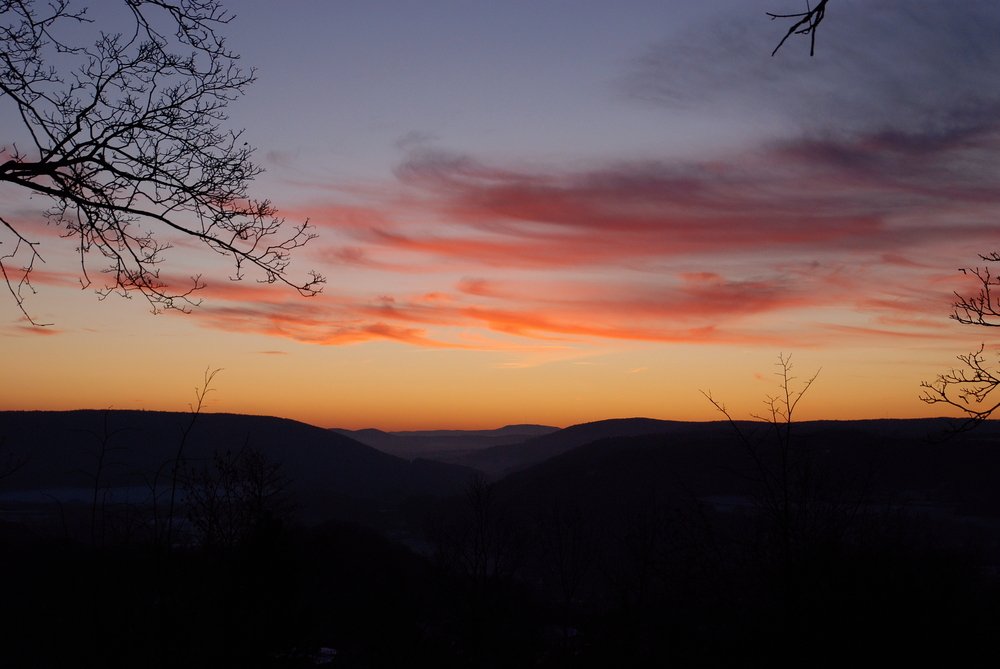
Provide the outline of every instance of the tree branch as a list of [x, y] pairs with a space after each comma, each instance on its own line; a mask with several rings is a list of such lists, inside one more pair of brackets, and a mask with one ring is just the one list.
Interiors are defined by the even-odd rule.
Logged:
[[779, 19], [796, 19], [782, 38], [771, 54], [772, 58], [788, 39], [794, 35], [808, 35], [810, 39], [810, 57], [814, 56], [815, 46], [816, 30], [825, 17], [826, 7], [828, 0], [821, 0], [815, 7], [810, 9], [807, 3], [807, 12], [787, 14], [776, 14], [768, 12], [767, 14], [772, 20]]
[[[293, 280], [288, 273], [291, 252], [315, 238], [307, 221], [288, 230], [269, 201], [250, 199], [247, 184], [263, 170], [251, 161], [253, 149], [241, 140], [242, 131], [224, 131], [225, 110], [254, 80], [254, 70], [243, 71], [216, 29], [232, 20], [216, 0], [121, 0], [135, 21], [130, 36], [100, 32], [90, 47], [63, 42], [52, 28], [66, 23], [89, 24], [85, 11], [71, 11], [68, 0], [59, 0], [43, 6], [35, 0], [0, 0], [0, 99], [14, 104], [36, 147], [28, 154], [13, 146], [0, 168], [0, 181], [51, 197], [53, 205], [45, 216], [78, 240], [84, 286], [89, 285], [87, 258], [95, 252], [110, 264], [102, 271], [113, 279], [99, 294], [140, 292], [156, 311], [193, 305], [191, 290], [178, 291], [160, 280], [158, 267], [170, 245], [156, 240], [157, 227], [193, 237], [235, 263], [234, 279], [242, 279], [247, 267], [261, 271], [264, 283], [282, 282], [308, 297], [321, 291], [324, 278], [312, 271], [305, 280]], [[31, 250], [21, 282], [14, 285], [5, 270], [5, 278], [19, 308], [26, 316], [21, 289], [30, 285], [26, 277], [38, 255], [33, 242], [5, 220], [4, 226], [16, 236], [15, 252]], [[60, 71], [49, 63], [77, 63]], [[174, 25], [173, 36], [160, 31], [163, 25]], [[195, 280], [193, 291], [205, 285]], [[179, 47], [188, 54], [173, 53]]]

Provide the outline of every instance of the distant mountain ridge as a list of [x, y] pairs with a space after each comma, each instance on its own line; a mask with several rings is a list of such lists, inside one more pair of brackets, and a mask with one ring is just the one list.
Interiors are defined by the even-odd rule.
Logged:
[[559, 431], [560, 428], [549, 426], [533, 424], [516, 424], [488, 430], [442, 430], [420, 431], [395, 431], [388, 433], [403, 437], [447, 437], [452, 436], [456, 437], [469, 436], [499, 436], [503, 437], [528, 435], [537, 436]]
[[[448, 436], [434, 437], [403, 437], [376, 430], [338, 431], [386, 452], [406, 457], [422, 457], [473, 468], [483, 472], [495, 479], [523, 470], [580, 447], [602, 439], [638, 437], [643, 435], [672, 434], [702, 435], [706, 437], [732, 437], [733, 425], [727, 421], [688, 422], [634, 417], [596, 421], [571, 426], [560, 430], [552, 428], [546, 433], [527, 437], [522, 440], [483, 445], [483, 440], [477, 448], [463, 447], [466, 442]], [[956, 421], [946, 418], [914, 419], [821, 420], [795, 423], [794, 430], [799, 433], [812, 433], [825, 430], [849, 431], [858, 430], [870, 435], [888, 434], [895, 438], [941, 438]], [[991, 440], [1000, 439], [991, 422], [965, 438], [973, 440]], [[764, 430], [767, 424], [757, 421], [737, 421], [736, 425], [745, 430]], [[435, 431], [432, 433], [446, 435], [455, 431]]]
[[331, 431], [355, 440], [387, 453], [412, 460], [421, 457], [447, 462], [453, 461], [460, 453], [476, 451], [496, 446], [519, 443], [535, 437], [559, 431], [556, 427], [528, 424], [506, 426], [491, 430], [443, 430], [387, 432], [371, 428], [354, 431], [340, 428], [332, 428]]
[[494, 430], [466, 431], [453, 430], [385, 432], [372, 428], [354, 431], [334, 428], [333, 431], [399, 457], [411, 458], [420, 457], [475, 468], [495, 478], [520, 470], [577, 447], [601, 438], [647, 434], [668, 430], [673, 426], [691, 424], [675, 421], [667, 421], [645, 418], [626, 418], [605, 420], [575, 425], [562, 429], [539, 425], [513, 425]]
[[474, 453], [447, 461], [476, 468], [496, 478], [524, 469], [581, 446], [601, 439], [615, 437], [628, 437], [667, 432], [684, 428], [694, 423], [636, 417], [630, 418], [602, 420], [571, 426], [559, 431], [535, 437], [518, 444], [500, 445]]

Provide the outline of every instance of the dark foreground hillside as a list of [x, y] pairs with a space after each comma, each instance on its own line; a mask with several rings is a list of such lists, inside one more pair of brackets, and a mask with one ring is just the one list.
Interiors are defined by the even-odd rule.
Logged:
[[637, 665], [674, 662], [683, 666], [842, 666], [861, 654], [889, 662], [948, 663], [980, 653], [1000, 631], [996, 578], [1000, 558], [1000, 431], [994, 423], [945, 440], [950, 422], [936, 420], [797, 423], [784, 446], [767, 425], [739, 423], [746, 440], [735, 438], [733, 426], [719, 423], [667, 425], [661, 433], [605, 438], [572, 449], [524, 471], [509, 475], [492, 488], [498, 515], [535, 527], [538, 544], [519, 568], [562, 604], [565, 615], [593, 659], [628, 658]]
[[0, 412], [0, 436], [4, 441], [1, 456], [25, 463], [16, 473], [0, 482], [0, 506], [8, 520], [17, 520], [19, 508], [35, 515], [41, 505], [50, 514], [54, 504], [62, 504], [62, 513], [89, 513], [97, 492], [102, 504], [113, 506], [127, 499], [143, 501], [155, 485], [159, 494], [173, 483], [171, 472], [180, 454], [182, 474], [213, 468], [216, 456], [234, 456], [246, 450], [258, 450], [271, 463], [280, 464], [279, 475], [288, 480], [296, 498], [297, 516], [309, 523], [332, 517], [369, 517], [376, 502], [422, 496], [440, 496], [460, 493], [472, 469], [421, 459], [412, 462], [383, 453], [336, 433], [295, 421], [273, 417], [224, 414], [202, 414], [195, 419], [187, 413], [132, 411], [90, 411], [38, 412]]
[[[339, 521], [302, 523], [280, 499], [255, 486], [255, 473], [272, 471], [268, 460], [222, 461], [188, 481], [173, 531], [166, 513], [140, 518], [143, 531], [131, 534], [90, 532], [102, 509], [79, 515], [82, 532], [54, 533], [32, 526], [28, 517], [0, 526], [0, 588], [6, 599], [0, 617], [5, 636], [0, 666], [385, 667], [755, 667], [846, 666], [862, 658], [888, 665], [973, 665], [993, 650], [999, 630], [1000, 452], [994, 425], [944, 442], [927, 440], [947, 425], [941, 421], [871, 421], [797, 424], [788, 440], [761, 428], [740, 441], [726, 425], [631, 421], [579, 426], [543, 437], [562, 453], [492, 484], [484, 477], [463, 478], [462, 493], [427, 503], [427, 484], [409, 483], [407, 463], [342, 442], [305, 442], [315, 434], [304, 425], [282, 446], [286, 464], [311, 448], [354, 453], [351, 457], [309, 458], [297, 470], [307, 482], [327, 480], [356, 495], [386, 495], [362, 524]], [[400, 535], [377, 518], [404, 507], [423, 538], [421, 555], [388, 538]], [[245, 423], [235, 421], [206, 432], [205, 448], [221, 439], [246, 440]], [[285, 422], [260, 419], [250, 438]]]

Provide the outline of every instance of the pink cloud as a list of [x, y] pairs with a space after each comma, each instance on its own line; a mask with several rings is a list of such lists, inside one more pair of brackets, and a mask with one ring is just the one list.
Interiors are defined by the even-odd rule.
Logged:
[[744, 254], [761, 251], [786, 254], [881, 253], [889, 263], [939, 241], [980, 240], [993, 234], [995, 215], [1000, 212], [1000, 139], [995, 131], [983, 131], [976, 135], [928, 140], [919, 136], [872, 134], [837, 140], [804, 139], [772, 143], [750, 153], [708, 163], [633, 162], [577, 173], [533, 173], [491, 168], [467, 158], [427, 153], [417, 154], [398, 169], [399, 183], [385, 185], [381, 198], [375, 196], [369, 209], [318, 206], [308, 213], [314, 221], [329, 221], [327, 229], [352, 241], [325, 249], [322, 256], [328, 262], [392, 271], [435, 272], [445, 267], [486, 267], [506, 269], [557, 269], [604, 266], [697, 255]]
[[[299, 303], [272, 287], [211, 282], [202, 294], [213, 302], [198, 312], [209, 327], [255, 331], [324, 345], [389, 340], [420, 346], [477, 348], [501, 345], [467, 331], [490, 332], [544, 342], [615, 340], [672, 342], [789, 343], [806, 346], [835, 340], [949, 337], [945, 327], [953, 291], [968, 288], [949, 268], [976, 258], [954, 256], [993, 241], [1000, 199], [1000, 133], [984, 126], [977, 131], [932, 137], [880, 131], [845, 137], [807, 137], [768, 144], [749, 152], [710, 162], [625, 163], [577, 172], [532, 172], [495, 168], [467, 158], [427, 153], [415, 154], [397, 170], [398, 182], [356, 189], [351, 195], [370, 204], [301, 207], [294, 217], [310, 218], [322, 228], [326, 245], [311, 256], [343, 272], [324, 295]], [[859, 316], [849, 325], [821, 320], [840, 309]]]
[[[684, 274], [668, 284], [566, 280], [532, 281], [513, 279], [497, 283], [481, 279], [461, 279], [456, 291], [371, 296], [366, 299], [333, 292], [303, 301], [261, 300], [220, 304], [217, 296], [196, 312], [206, 326], [228, 330], [252, 331], [302, 342], [332, 345], [388, 340], [424, 347], [473, 348], [503, 348], [507, 345], [473, 335], [478, 330], [550, 343], [607, 340], [667, 342], [755, 343], [777, 345], [787, 342], [788, 333], [759, 319], [780, 313], [791, 314], [797, 310], [845, 304], [865, 278], [840, 276], [830, 281], [818, 269], [813, 277], [801, 277], [789, 272], [768, 279], [732, 280], [711, 272]], [[911, 329], [931, 306], [931, 297], [920, 303], [916, 293], [906, 302], [855, 300], [854, 309], [897, 316], [880, 320], [881, 334], [889, 337], [894, 328]], [[829, 327], [812, 327], [812, 336], [796, 327], [794, 336], [808, 346], [829, 338]], [[234, 290], [233, 297], [250, 296]], [[839, 274], [827, 268], [828, 275]]]

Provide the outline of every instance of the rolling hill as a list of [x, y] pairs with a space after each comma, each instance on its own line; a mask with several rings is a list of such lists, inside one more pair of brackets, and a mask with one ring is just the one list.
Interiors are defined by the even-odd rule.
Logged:
[[[159, 483], [164, 486], [169, 464], [176, 457], [185, 429], [193, 423], [191, 414], [166, 412], [81, 410], [62, 412], [0, 412], [0, 437], [4, 446], [0, 456], [24, 460], [26, 464], [13, 475], [0, 482], [0, 499], [27, 501], [45, 494], [61, 500], [86, 499], [92, 489], [104, 442], [104, 454], [100, 484], [101, 488], [147, 490], [159, 471]], [[214, 453], [237, 452], [245, 446], [260, 448], [271, 461], [281, 462], [281, 473], [291, 479], [297, 497], [315, 515], [349, 500], [385, 500], [417, 495], [444, 496], [459, 493], [472, 471], [463, 467], [422, 459], [409, 461], [382, 452], [329, 430], [282, 418], [225, 414], [200, 414], [192, 426], [182, 452], [187, 468], [200, 468], [211, 462]]]

